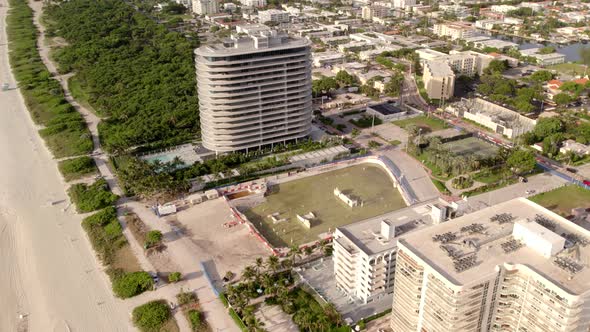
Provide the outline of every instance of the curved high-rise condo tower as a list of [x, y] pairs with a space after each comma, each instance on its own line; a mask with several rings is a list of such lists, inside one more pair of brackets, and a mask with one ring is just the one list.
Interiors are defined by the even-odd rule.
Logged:
[[310, 134], [312, 116], [310, 42], [305, 39], [291, 39], [287, 35], [268, 30], [259, 30], [246, 35], [233, 36], [221, 44], [201, 47], [195, 50], [202, 137], [203, 146], [208, 149], [217, 153], [248, 150], [302, 139]]

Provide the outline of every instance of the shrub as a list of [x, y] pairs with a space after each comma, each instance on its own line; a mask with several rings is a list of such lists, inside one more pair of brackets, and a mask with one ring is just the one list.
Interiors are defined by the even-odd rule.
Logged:
[[146, 244], [145, 242], [146, 247], [151, 247], [155, 245], [159, 244], [162, 239], [162, 234], [160, 231], [156, 230], [151, 230], [153, 231], [149, 231], [146, 235]]
[[191, 303], [195, 303], [199, 300], [198, 299], [197, 295], [193, 292], [186, 292], [182, 291], [176, 296], [179, 304], [179, 305], [183, 305]]
[[117, 201], [118, 196], [110, 192], [106, 180], [102, 179], [95, 181], [91, 186], [83, 183], [72, 185], [68, 191], [68, 193], [79, 212], [91, 212], [111, 205]]
[[452, 184], [454, 188], [459, 189], [464, 189], [469, 188], [473, 186], [474, 182], [472, 178], [467, 176], [460, 176], [452, 180]]
[[188, 317], [191, 324], [192, 329], [195, 330], [203, 324], [202, 315], [199, 311], [193, 309], [188, 311]]
[[181, 273], [179, 272], [172, 272], [168, 277], [169, 282], [177, 282], [181, 280]]
[[368, 147], [372, 149], [374, 149], [380, 147], [382, 144], [376, 141], [372, 140], [371, 139], [368, 143]]
[[123, 298], [128, 298], [142, 293], [153, 288], [153, 278], [146, 272], [143, 271], [139, 272], [125, 273], [119, 272], [115, 274], [112, 281], [113, 285], [113, 290], [116, 296]]
[[171, 316], [170, 309], [168, 305], [162, 300], [149, 302], [134, 309], [132, 315], [135, 326], [139, 328], [140, 331], [147, 332], [152, 332], [159, 331]]
[[74, 180], [82, 177], [86, 175], [91, 174], [97, 171], [93, 158], [86, 156], [76, 158], [64, 160], [59, 162], [58, 167], [65, 180], [68, 181]]

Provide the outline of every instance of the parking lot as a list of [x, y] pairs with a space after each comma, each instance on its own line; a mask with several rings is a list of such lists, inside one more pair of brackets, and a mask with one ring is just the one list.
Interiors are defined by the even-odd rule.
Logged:
[[303, 282], [315, 290], [318, 295], [334, 305], [345, 321], [348, 318], [355, 322], [363, 318], [371, 316], [389, 309], [392, 305], [393, 295], [385, 295], [379, 299], [367, 304], [361, 302], [350, 297], [345, 293], [337, 288], [334, 271], [334, 264], [332, 258], [329, 257], [322, 260], [313, 262], [301, 268], [298, 272]]

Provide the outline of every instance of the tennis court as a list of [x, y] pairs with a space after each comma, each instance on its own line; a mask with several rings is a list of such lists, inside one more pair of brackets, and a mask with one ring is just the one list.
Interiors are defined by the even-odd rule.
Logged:
[[497, 154], [499, 148], [491, 144], [477, 138], [473, 137], [463, 139], [459, 140], [450, 142], [444, 144], [444, 146], [449, 148], [453, 153], [460, 156], [473, 155], [481, 159], [489, 158]]

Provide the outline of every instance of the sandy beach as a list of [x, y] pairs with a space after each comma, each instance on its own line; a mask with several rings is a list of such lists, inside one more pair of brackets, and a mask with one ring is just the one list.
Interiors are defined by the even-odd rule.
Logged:
[[0, 0], [0, 83], [10, 82], [11, 91], [0, 91], [0, 282], [0, 331], [132, 331], [127, 305], [113, 297], [108, 280], [96, 260], [80, 225], [82, 217], [74, 213], [73, 208], [67, 208], [66, 186], [59, 174], [55, 162], [38, 135], [21, 98], [9, 69], [5, 30], [6, 0]]

